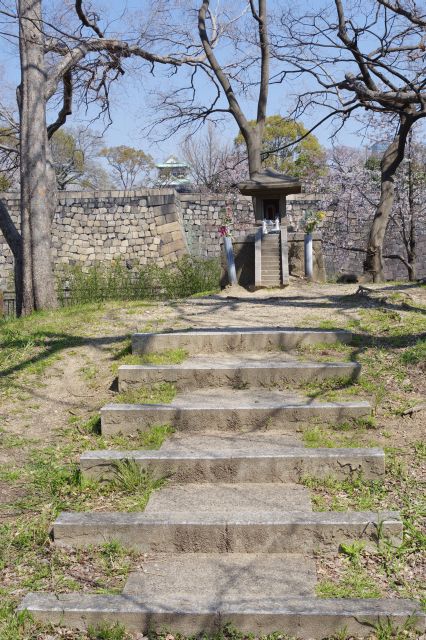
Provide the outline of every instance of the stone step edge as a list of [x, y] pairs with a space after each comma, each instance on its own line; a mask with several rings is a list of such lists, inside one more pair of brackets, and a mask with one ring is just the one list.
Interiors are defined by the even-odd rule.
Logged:
[[195, 514], [191, 512], [172, 512], [163, 517], [142, 512], [82, 511], [64, 511], [60, 513], [55, 521], [53, 526], [62, 526], [80, 524], [84, 525], [108, 524], [108, 521], [116, 526], [136, 526], [140, 524], [160, 524], [165, 525], [178, 523], [191, 524], [202, 526], [212, 524], [240, 524], [245, 526], [253, 524], [279, 524], [309, 525], [324, 524], [328, 526], [371, 524], [384, 527], [388, 524], [397, 524], [403, 526], [399, 511], [369, 512], [352, 511], [346, 512], [284, 511], [279, 515], [264, 516], [256, 517], [255, 513], [248, 514], [244, 517], [240, 515], [234, 520], [232, 516], [220, 517], [216, 514], [210, 515], [206, 511]]
[[[215, 371], [235, 371], [248, 369], [252, 370], [261, 371], [267, 369], [287, 371], [296, 370], [307, 370], [348, 369], [356, 371], [360, 371], [361, 367], [360, 363], [351, 361], [345, 362], [322, 362], [300, 361], [269, 361], [265, 355], [265, 360], [260, 360], [253, 362], [247, 361], [236, 364], [213, 362], [211, 369]], [[118, 371], [118, 375], [122, 371], [148, 371], [157, 370], [161, 371], [186, 370], [192, 370], [209, 371], [210, 369], [205, 366], [201, 366], [196, 362], [191, 362], [185, 361], [179, 364], [128, 364], [119, 366]]]
[[316, 402], [307, 402], [303, 404], [290, 402], [285, 402], [266, 405], [262, 406], [259, 402], [256, 406], [242, 403], [236, 399], [235, 405], [229, 406], [222, 406], [203, 408], [199, 405], [191, 405], [185, 406], [180, 404], [178, 405], [172, 403], [168, 404], [109, 403], [100, 408], [101, 415], [103, 411], [129, 411], [140, 412], [152, 410], [167, 411], [176, 411], [180, 413], [187, 411], [200, 412], [226, 412], [240, 410], [245, 410], [253, 412], [258, 411], [275, 411], [278, 409], [299, 409], [303, 410], [322, 409], [343, 409], [347, 408], [354, 409], [362, 409], [371, 410], [371, 405], [369, 401]]
[[312, 459], [338, 459], [344, 457], [349, 457], [361, 459], [375, 457], [385, 459], [384, 449], [378, 448], [310, 448], [293, 446], [295, 447], [283, 447], [282, 453], [265, 453], [259, 448], [255, 449], [252, 454], [239, 452], [231, 454], [224, 454], [219, 451], [215, 453], [206, 453], [177, 450], [178, 451], [168, 450], [116, 450], [112, 449], [104, 450], [91, 450], [83, 452], [80, 456], [80, 461], [92, 461], [100, 458], [106, 460], [128, 459], [153, 460], [225, 460], [239, 459], [243, 460], [260, 459], [297, 459], [301, 458]]
[[230, 453], [212, 450], [205, 452], [168, 448], [167, 450], [103, 450], [87, 451], [80, 455], [80, 470], [84, 477], [102, 480], [113, 475], [116, 463], [129, 460], [146, 469], [156, 478], [169, 477], [173, 482], [188, 483], [192, 477], [201, 483], [225, 481], [232, 482], [282, 482], [286, 480], [300, 481], [307, 476], [318, 478], [335, 477], [339, 479], [361, 474], [364, 479], [380, 479], [385, 473], [385, 455], [383, 450], [378, 448], [362, 449], [318, 449], [299, 447], [283, 447], [281, 452], [270, 452], [262, 451], [260, 442], [251, 453], [242, 451]]
[[[265, 350], [265, 347], [274, 349], [281, 348], [291, 349], [303, 344], [328, 343], [351, 343], [354, 337], [352, 333], [344, 330], [283, 329], [275, 328], [237, 328], [220, 330], [210, 329], [203, 330], [193, 330], [186, 332], [179, 331], [163, 333], [135, 333], [132, 337], [132, 353], [149, 353], [184, 347], [189, 353], [214, 352], [233, 350], [237, 351], [242, 349], [252, 351]], [[259, 338], [262, 344], [259, 345]]]
[[382, 535], [395, 546], [401, 546], [403, 533], [403, 525], [398, 513], [326, 512], [306, 512], [296, 511], [276, 514], [241, 512], [238, 516], [197, 511], [193, 509], [162, 515], [139, 512], [62, 512], [54, 522], [53, 535], [56, 544], [77, 547], [117, 540], [127, 547], [146, 552], [180, 553], [217, 551], [225, 553], [238, 552], [298, 553], [320, 549], [336, 551], [342, 543], [361, 539], [371, 548], [375, 547]]
[[136, 598], [123, 595], [102, 595], [81, 593], [59, 594], [35, 592], [26, 594], [17, 611], [27, 611], [37, 620], [54, 624], [63, 624], [82, 630], [91, 625], [122, 623], [130, 631], [146, 633], [154, 627], [189, 634], [222, 628], [225, 622], [230, 622], [242, 631], [269, 634], [277, 631], [319, 639], [338, 632], [345, 627], [348, 635], [370, 635], [373, 626], [381, 622], [402, 626], [409, 621], [421, 633], [426, 629], [426, 617], [417, 601], [402, 599], [324, 599], [306, 596], [259, 602], [246, 601], [220, 605], [219, 609], [215, 607], [197, 607], [196, 603], [182, 603], [178, 611], [151, 607]]

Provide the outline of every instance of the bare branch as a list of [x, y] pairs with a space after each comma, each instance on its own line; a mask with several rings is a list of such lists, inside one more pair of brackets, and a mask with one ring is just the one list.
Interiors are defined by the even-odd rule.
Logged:
[[76, 0], [75, 5], [76, 12], [83, 25], [93, 30], [100, 38], [104, 38], [104, 34], [99, 28], [97, 24], [98, 17], [94, 13], [92, 17], [92, 21], [90, 21], [85, 12], [82, 6], [82, 0]]
[[399, 0], [393, 3], [388, 0], [377, 0], [378, 3], [383, 6], [395, 13], [406, 18], [414, 24], [422, 27], [426, 27], [426, 16], [419, 15], [417, 11], [410, 11], [401, 6]]
[[63, 77], [63, 104], [58, 114], [57, 120], [53, 123], [47, 127], [48, 138], [50, 139], [55, 132], [62, 126], [65, 124], [68, 115], [71, 115], [72, 111], [72, 98], [73, 92], [72, 75], [71, 71], [67, 71]]

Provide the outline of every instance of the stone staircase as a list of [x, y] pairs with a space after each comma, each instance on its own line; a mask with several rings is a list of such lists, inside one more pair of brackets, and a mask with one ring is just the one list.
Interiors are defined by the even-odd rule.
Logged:
[[351, 335], [345, 332], [268, 329], [230, 329], [134, 335], [132, 342], [134, 353], [155, 353], [184, 348], [189, 357], [181, 365], [128, 365], [119, 368], [119, 388], [124, 390], [165, 380], [174, 383], [179, 393], [170, 405], [109, 405], [101, 410], [103, 433], [128, 432], [170, 422], [177, 432], [156, 451], [88, 451], [81, 456], [81, 469], [84, 476], [100, 480], [112, 475], [119, 460], [132, 460], [155, 478], [169, 477], [167, 487], [153, 493], [144, 513], [61, 513], [54, 524], [55, 544], [81, 546], [115, 540], [147, 554], [142, 571], [131, 573], [121, 595], [98, 595], [30, 593], [19, 607], [30, 611], [37, 619], [81, 628], [106, 622], [122, 622], [130, 631], [169, 630], [189, 635], [215, 631], [227, 622], [256, 636], [279, 631], [300, 638], [322, 638], [346, 630], [347, 635], [367, 636], [378, 621], [400, 624], [415, 616], [418, 628], [424, 628], [425, 618], [416, 602], [398, 599], [323, 599], [315, 597], [316, 572], [314, 557], [315, 551], [336, 551], [341, 543], [360, 539], [373, 546], [383, 534], [396, 546], [402, 541], [402, 522], [397, 512], [313, 512], [308, 490], [300, 483], [304, 476], [345, 478], [361, 472], [367, 480], [384, 476], [384, 452], [380, 449], [306, 449], [297, 436], [298, 423], [317, 417], [326, 420], [345, 420], [370, 413], [368, 402], [321, 403], [287, 390], [291, 384], [335, 376], [355, 379], [360, 373], [356, 363], [312, 363], [300, 361], [290, 352], [301, 344], [351, 342]]
[[261, 242], [261, 270], [262, 286], [267, 287], [280, 287], [282, 283], [281, 270], [281, 258], [280, 237], [280, 233], [270, 233], [263, 236]]

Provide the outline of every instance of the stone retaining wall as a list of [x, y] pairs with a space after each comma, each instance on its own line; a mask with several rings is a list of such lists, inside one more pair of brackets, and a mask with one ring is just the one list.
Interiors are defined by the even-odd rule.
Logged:
[[[56, 270], [60, 269], [62, 265], [71, 265], [80, 264], [88, 267], [100, 262], [110, 262], [115, 259], [125, 259], [129, 266], [149, 263], [154, 260], [161, 267], [189, 252], [179, 215], [179, 209], [176, 205], [176, 192], [171, 189], [151, 189], [149, 190], [86, 192], [67, 192], [60, 194], [57, 211], [53, 222], [52, 243], [53, 256]], [[12, 288], [13, 259], [10, 251], [5, 242], [0, 242], [0, 289]], [[18, 221], [19, 199], [16, 194], [5, 194], [4, 199], [14, 220]]]
[[[177, 194], [173, 189], [143, 189], [130, 191], [66, 192], [59, 195], [58, 207], [53, 224], [53, 254], [56, 270], [67, 264], [81, 264], [88, 267], [98, 262], [109, 262], [114, 259], [124, 259], [130, 265], [146, 264], [153, 261], [162, 266], [174, 261], [186, 253], [205, 258], [220, 257], [220, 242], [218, 231], [228, 203], [231, 207], [234, 221], [234, 237], [237, 242], [255, 229], [251, 198], [240, 196], [225, 196], [198, 194]], [[327, 277], [336, 277], [345, 272], [361, 274], [364, 254], [349, 249], [365, 247], [370, 220], [364, 212], [356, 211], [342, 217], [338, 211], [330, 211], [322, 226], [322, 245]], [[287, 197], [287, 212], [291, 230], [297, 231], [301, 220], [307, 210], [325, 209], [324, 201], [313, 195], [302, 194]], [[13, 285], [13, 258], [7, 245], [0, 234], [0, 290], [11, 289]], [[417, 277], [426, 277], [426, 221], [419, 220], [417, 232]], [[396, 227], [390, 224], [384, 253], [402, 253], [400, 236]], [[403, 264], [396, 260], [386, 260], [386, 275], [388, 279], [405, 279], [408, 274]], [[19, 199], [17, 194], [2, 194], [14, 220], [18, 220]], [[300, 271], [301, 259], [301, 242], [290, 249], [290, 262], [294, 261], [294, 270]], [[320, 248], [315, 246], [317, 256]]]

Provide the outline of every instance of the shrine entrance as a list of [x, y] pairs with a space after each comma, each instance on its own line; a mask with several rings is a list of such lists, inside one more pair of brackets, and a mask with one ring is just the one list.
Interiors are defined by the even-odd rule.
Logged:
[[262, 200], [263, 208], [263, 220], [275, 222], [277, 217], [281, 221], [280, 208], [280, 203], [279, 199], [266, 199]]

